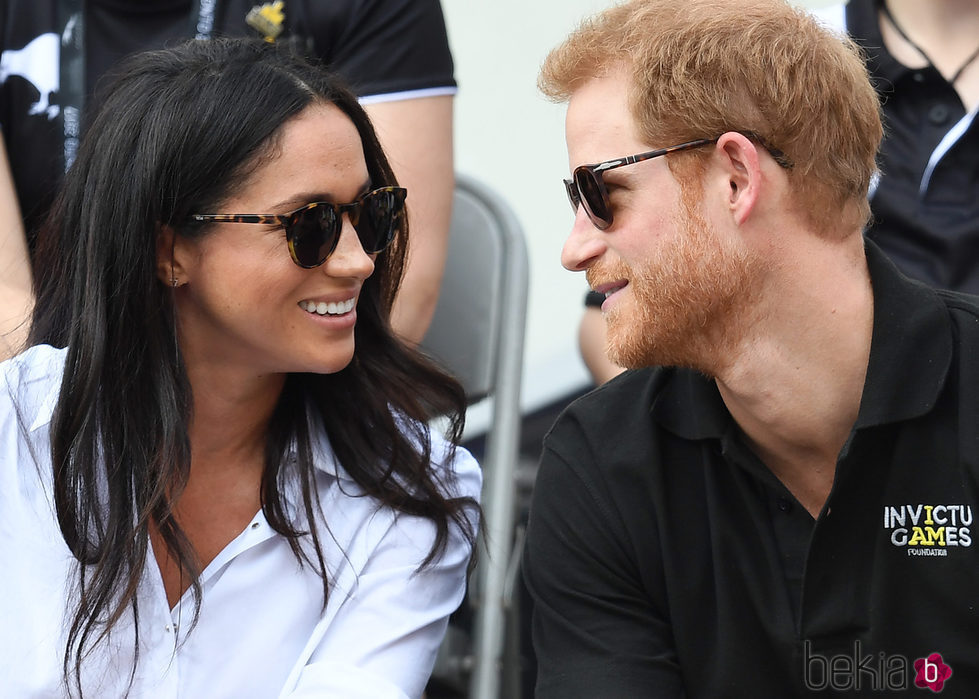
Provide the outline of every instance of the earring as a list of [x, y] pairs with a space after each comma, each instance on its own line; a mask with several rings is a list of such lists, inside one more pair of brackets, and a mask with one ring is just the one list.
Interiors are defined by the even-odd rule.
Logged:
[[179, 280], [175, 277], [171, 277], [170, 281], [172, 288], [176, 289], [179, 285]]

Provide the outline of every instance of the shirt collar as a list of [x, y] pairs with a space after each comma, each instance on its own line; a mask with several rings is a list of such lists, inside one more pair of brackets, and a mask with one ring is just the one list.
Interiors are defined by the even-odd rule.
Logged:
[[[314, 419], [314, 415], [318, 418], [317, 414], [313, 411], [309, 420], [310, 440], [313, 463], [316, 469], [339, 480], [354, 482], [352, 477], [348, 474], [339, 462], [328, 436], [321, 422]], [[295, 445], [291, 451], [291, 457], [295, 458]]]
[[[855, 429], [911, 419], [927, 413], [933, 408], [944, 384], [952, 359], [952, 332], [947, 311], [936, 291], [901, 274], [889, 259], [871, 241], [865, 241], [866, 256], [873, 287], [874, 313], [870, 358]], [[659, 392], [651, 407], [651, 415], [656, 422], [681, 437], [690, 440], [721, 438], [730, 427], [732, 420], [713, 379], [691, 370], [666, 369], [663, 390]]]
[[846, 29], [850, 35], [866, 54], [868, 70], [873, 79], [884, 79], [891, 84], [878, 86], [888, 90], [905, 74], [913, 71], [895, 59], [886, 48], [879, 23], [879, 12], [880, 0], [852, 0], [845, 5]]
[[60, 382], [54, 382], [40, 404], [35, 418], [28, 429], [32, 432], [49, 424], [52, 420], [54, 411], [60, 392], [61, 387]]
[[713, 379], [693, 370], [672, 368], [665, 369], [666, 375], [663, 388], [657, 395], [651, 408], [653, 419], [668, 430], [685, 439], [692, 440], [719, 438], [724, 434], [733, 421], [721, 397]]
[[[23, 402], [24, 406], [36, 406], [28, 431], [33, 432], [46, 426], [51, 422], [60, 394], [67, 350], [59, 349], [46, 345], [37, 345], [10, 361], [19, 363], [25, 373], [24, 378], [26, 384], [37, 384], [35, 398]], [[25, 414], [25, 418], [31, 417]]]
[[870, 359], [856, 428], [911, 419], [927, 413], [933, 408], [944, 385], [951, 362], [953, 350], [951, 324], [946, 307], [935, 290], [904, 276], [876, 245], [869, 241], [865, 244], [874, 297], [874, 317]]

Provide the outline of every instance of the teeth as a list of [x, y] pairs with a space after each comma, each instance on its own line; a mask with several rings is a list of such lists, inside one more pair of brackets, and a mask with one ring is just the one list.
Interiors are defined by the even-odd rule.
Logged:
[[610, 289], [606, 290], [605, 297], [607, 298], [618, 291], [624, 288], [626, 285], [625, 283]]
[[325, 302], [301, 301], [299, 305], [304, 310], [310, 313], [315, 313], [319, 315], [341, 315], [349, 312], [355, 307], [356, 299], [351, 299], [341, 302]]

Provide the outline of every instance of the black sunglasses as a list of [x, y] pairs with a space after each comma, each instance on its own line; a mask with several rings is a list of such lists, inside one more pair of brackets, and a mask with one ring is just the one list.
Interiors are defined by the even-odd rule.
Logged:
[[369, 254], [379, 253], [387, 247], [402, 224], [405, 210], [406, 189], [392, 186], [372, 190], [351, 203], [337, 204], [326, 202], [313, 202], [287, 214], [197, 214], [190, 216], [193, 221], [210, 221], [231, 223], [276, 224], [284, 227], [291, 257], [296, 264], [304, 268], [320, 267], [336, 248], [341, 234], [343, 213], [347, 213], [365, 252]]
[[[701, 139], [595, 164], [581, 165], [573, 170], [572, 179], [563, 180], [572, 209], [576, 212], [579, 206], [583, 205], [590, 220], [597, 229], [605, 230], [612, 225], [613, 217], [607, 189], [603, 179], [603, 172], [662, 156], [667, 154], [695, 148], [714, 143], [718, 138], [712, 139]], [[745, 135], [762, 145], [779, 165], [787, 169], [792, 167], [791, 161], [780, 151], [768, 145], [755, 133], [748, 131]]]

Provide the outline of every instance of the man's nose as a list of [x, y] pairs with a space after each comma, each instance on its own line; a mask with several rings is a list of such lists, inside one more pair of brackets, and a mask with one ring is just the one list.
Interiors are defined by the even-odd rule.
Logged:
[[573, 226], [563, 247], [561, 257], [562, 266], [571, 271], [583, 271], [592, 265], [606, 250], [605, 234], [596, 228], [589, 219], [582, 205], [578, 205]]

